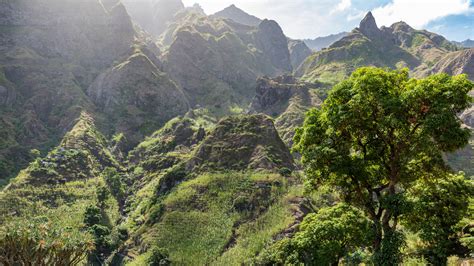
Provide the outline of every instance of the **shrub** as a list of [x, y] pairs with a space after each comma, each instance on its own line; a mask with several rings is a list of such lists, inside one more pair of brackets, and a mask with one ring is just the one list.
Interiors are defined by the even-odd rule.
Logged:
[[48, 220], [35, 219], [25, 222], [18, 222], [13, 225], [8, 225], [4, 227], [4, 233], [0, 233], [0, 265], [79, 265], [85, 258], [88, 252], [94, 248], [90, 236], [86, 233], [81, 233], [70, 228], [65, 228], [54, 224]]

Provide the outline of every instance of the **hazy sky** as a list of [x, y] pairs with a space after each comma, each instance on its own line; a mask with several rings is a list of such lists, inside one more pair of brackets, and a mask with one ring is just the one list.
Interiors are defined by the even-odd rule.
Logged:
[[393, 23], [402, 20], [418, 29], [427, 29], [441, 34], [452, 40], [463, 40], [469, 38], [474, 39], [474, 0], [350, 0], [182, 0], [187, 7], [198, 2], [209, 15], [232, 4], [257, 17], [275, 19], [281, 26], [287, 36], [294, 38], [312, 38], [339, 32], [352, 30], [368, 11], [372, 10], [379, 26], [389, 26]]

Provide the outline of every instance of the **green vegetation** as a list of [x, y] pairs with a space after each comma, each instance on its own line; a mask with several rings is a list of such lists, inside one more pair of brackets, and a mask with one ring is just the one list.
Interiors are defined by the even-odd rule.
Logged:
[[[148, 212], [149, 216], [146, 223], [136, 229], [134, 234], [146, 243], [166, 248], [171, 262], [181, 264], [203, 264], [210, 263], [235, 264], [247, 262], [271, 241], [272, 237], [282, 231], [294, 221], [287, 201], [296, 196], [290, 189], [290, 185], [286, 178], [274, 173], [234, 172], [227, 173], [203, 174], [180, 184], [171, 191], [168, 195], [157, 200], [149, 199], [151, 208]], [[147, 260], [145, 255], [137, 260]], [[147, 252], [149, 257], [153, 253]]]
[[90, 236], [78, 232], [68, 227], [63, 227], [58, 220], [51, 220], [45, 217], [25, 221], [20, 221], [4, 226], [0, 231], [0, 264], [5, 265], [28, 265], [32, 264], [39, 265], [79, 265], [83, 263], [88, 252], [92, 250]]
[[337, 206], [320, 209], [317, 213], [307, 215], [301, 224], [299, 232], [292, 238], [281, 240], [260, 256], [258, 264], [271, 265], [279, 264], [283, 265], [296, 265], [301, 264], [308, 265], [312, 265], [316, 262], [325, 265], [337, 265], [341, 259], [354, 252], [360, 247], [369, 245], [372, 235], [370, 231], [371, 223], [359, 210], [344, 204], [338, 204]]
[[[470, 105], [470, 98], [467, 94], [474, 86], [464, 75], [452, 77], [445, 74], [434, 75], [420, 80], [408, 78], [408, 70], [391, 71], [375, 68], [361, 68], [353, 73], [350, 78], [333, 87], [321, 110], [312, 109], [308, 114], [303, 127], [297, 130], [295, 138], [295, 150], [300, 152], [310, 182], [316, 187], [320, 184], [326, 184], [338, 189], [346, 202], [364, 211], [374, 225], [372, 231], [374, 238], [372, 249], [374, 263], [378, 265], [393, 265], [401, 262], [400, 248], [404, 243], [404, 237], [398, 226], [399, 220], [410, 212], [405, 191], [417, 181], [426, 178], [443, 178], [448, 171], [442, 157], [442, 152], [453, 151], [466, 145], [470, 136], [470, 130], [463, 128], [456, 114]], [[466, 205], [452, 220], [440, 225], [449, 227], [460, 221]], [[447, 254], [438, 254], [446, 259]], [[444, 239], [447, 234], [440, 233]], [[424, 201], [422, 196], [418, 201]]]

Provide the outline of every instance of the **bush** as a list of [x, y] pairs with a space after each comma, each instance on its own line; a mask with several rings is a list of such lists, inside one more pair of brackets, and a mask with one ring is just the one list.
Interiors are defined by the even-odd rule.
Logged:
[[283, 167], [279, 169], [279, 174], [283, 176], [287, 177], [291, 176], [292, 172], [290, 169], [286, 167]]
[[48, 220], [35, 219], [24, 222], [18, 222], [13, 225], [8, 225], [3, 228], [4, 232], [0, 234], [0, 265], [32, 265], [32, 261], [36, 265], [80, 265], [86, 257], [87, 253], [93, 249], [91, 237], [86, 233], [81, 233], [70, 228], [65, 228], [55, 224]]
[[171, 265], [171, 263], [168, 258], [168, 254], [166, 250], [156, 247], [154, 247], [151, 251], [151, 255], [148, 260], [148, 265], [153, 266]]

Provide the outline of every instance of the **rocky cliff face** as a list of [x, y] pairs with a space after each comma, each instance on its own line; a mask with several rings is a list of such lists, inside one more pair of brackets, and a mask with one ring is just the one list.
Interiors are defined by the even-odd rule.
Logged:
[[275, 118], [275, 126], [283, 140], [288, 146], [292, 145], [294, 133], [295, 129], [303, 124], [305, 114], [307, 110], [312, 107], [318, 107], [323, 102], [317, 94], [321, 94], [321, 84], [314, 84], [301, 82], [292, 76], [286, 75], [270, 79], [265, 77], [258, 78], [256, 88], [256, 95], [250, 106], [250, 113], [264, 113]]
[[41, 0], [21, 1], [2, 1], [0, 8], [5, 13], [0, 20], [1, 25], [10, 29], [9, 31], [3, 31], [2, 39], [9, 44], [11, 49], [22, 47], [30, 49], [40, 56], [48, 58], [54, 57], [66, 60], [78, 61], [82, 64], [91, 64], [106, 65], [113, 61], [116, 57], [127, 51], [133, 40], [135, 32], [124, 6], [116, 1], [109, 1], [103, 2], [96, 0], [75, 1], [71, 0], [62, 1], [56, 0], [46, 2]]
[[288, 41], [288, 45], [290, 54], [291, 66], [292, 64], [293, 69], [297, 69], [302, 62], [309, 56], [312, 54], [312, 50], [306, 45], [304, 41], [298, 40], [293, 40], [289, 39]]
[[136, 144], [146, 135], [151, 133], [172, 118], [186, 113], [189, 107], [186, 97], [181, 89], [170, 79], [168, 75], [159, 70], [157, 59], [145, 48], [134, 50], [131, 55], [99, 75], [87, 90], [89, 96], [99, 109], [103, 113], [107, 115], [109, 122], [113, 127], [111, 132], [123, 132], [131, 145]]
[[0, 179], [6, 178], [30, 159], [28, 152], [30, 148], [41, 148], [58, 142], [60, 136], [72, 128], [73, 123], [83, 110], [94, 113], [94, 105], [84, 92], [101, 70], [107, 67], [116, 59], [128, 51], [135, 38], [135, 32], [125, 8], [117, 1], [87, 0], [83, 1], [61, 0], [44, 1], [40, 0], [26, 1], [7, 1], [0, 2], [0, 27], [0, 70], [1, 100], [7, 104], [0, 108], [6, 123], [19, 125], [6, 132], [7, 136], [0, 152], [0, 157], [3, 162], [0, 166]]
[[265, 56], [269, 58], [274, 66], [278, 69], [288, 72], [292, 70], [290, 59], [290, 55], [288, 50], [288, 46], [287, 39], [279, 25], [274, 21], [265, 19], [260, 23], [258, 27], [258, 31], [256, 36], [257, 46], [261, 49]]
[[194, 12], [190, 12], [181, 16], [180, 21], [173, 24], [163, 36], [165, 45], [169, 42], [169, 47], [165, 50], [164, 59], [166, 71], [179, 83], [189, 97], [192, 107], [197, 105], [210, 107], [220, 112], [226, 112], [227, 108], [234, 104], [244, 105], [249, 102], [253, 94], [252, 86], [259, 75], [273, 75], [291, 70], [287, 41], [280, 28], [275, 22], [265, 21], [257, 28], [239, 24], [229, 20], [205, 17]]

